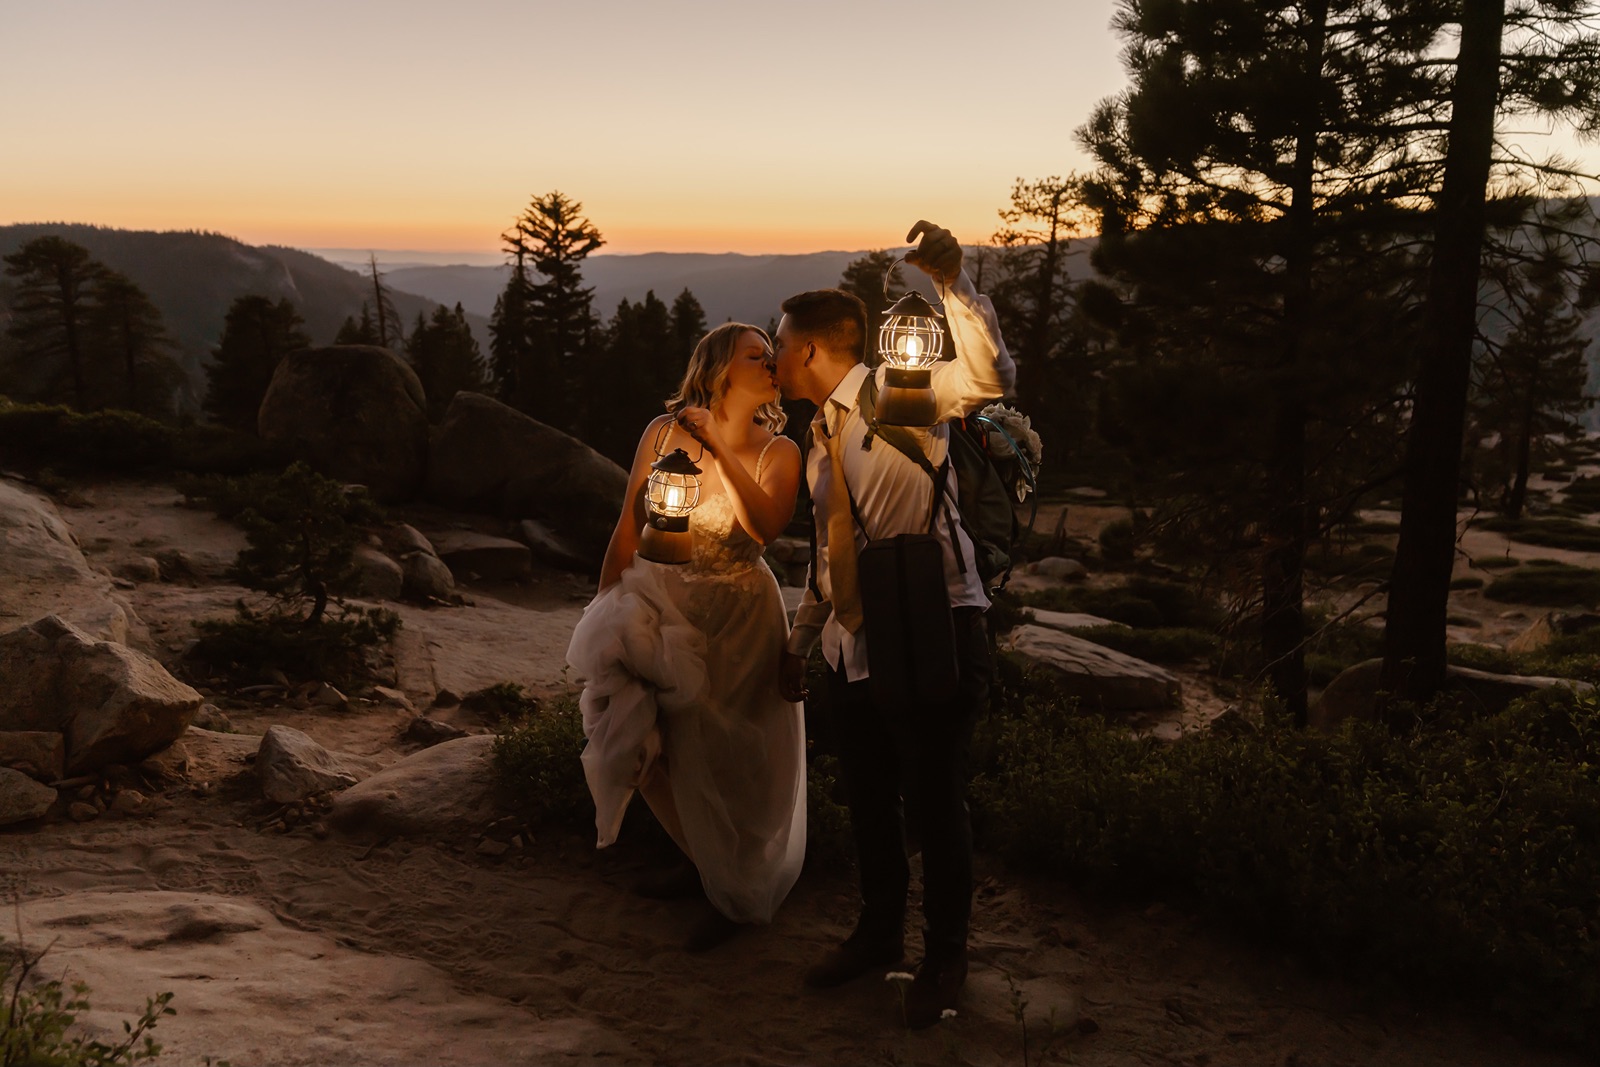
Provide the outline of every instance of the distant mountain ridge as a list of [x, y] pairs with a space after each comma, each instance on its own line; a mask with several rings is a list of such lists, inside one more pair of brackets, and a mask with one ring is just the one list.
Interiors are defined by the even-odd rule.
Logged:
[[[359, 316], [362, 301], [371, 299], [371, 281], [352, 271], [293, 248], [251, 246], [220, 234], [191, 231], [128, 231], [81, 224], [44, 223], [0, 226], [0, 255], [9, 254], [40, 235], [54, 234], [85, 247], [97, 259], [134, 280], [156, 304], [178, 346], [177, 358], [190, 379], [191, 405], [204, 392], [205, 380], [202, 368], [221, 336], [228, 307], [243, 294], [289, 299], [296, 306], [314, 343], [329, 344], [347, 316]], [[396, 290], [392, 297], [408, 331], [418, 312], [430, 313], [436, 304], [432, 299]], [[473, 324], [481, 342], [487, 340], [487, 323], [481, 320]]]

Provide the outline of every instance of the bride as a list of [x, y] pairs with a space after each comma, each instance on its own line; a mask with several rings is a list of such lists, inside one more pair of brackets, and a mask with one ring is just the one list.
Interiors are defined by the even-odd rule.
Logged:
[[[783, 425], [770, 341], [763, 330], [731, 321], [711, 331], [696, 346], [680, 388], [643, 434], [632, 466], [624, 507], [604, 559], [598, 592], [574, 630], [567, 659], [585, 684], [580, 703], [588, 743], [581, 758], [596, 810], [599, 848], [612, 844], [636, 788], [696, 870], [712, 910], [695, 928], [688, 947], [699, 951], [723, 941], [743, 923], [768, 923], [798, 876], [805, 849], [805, 750], [802, 706], [784, 700], [778, 690], [779, 662], [788, 631], [779, 587], [760, 554], [792, 519], [800, 473], [799, 448], [779, 433]], [[700, 502], [689, 515], [694, 551], [687, 565], [657, 564], [636, 555], [645, 518], [643, 488], [654, 460], [682, 446], [702, 469]]]

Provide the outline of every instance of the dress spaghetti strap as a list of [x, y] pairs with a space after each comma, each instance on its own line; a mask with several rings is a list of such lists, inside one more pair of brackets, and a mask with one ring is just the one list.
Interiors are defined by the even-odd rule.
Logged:
[[759, 453], [754, 475], [755, 479], [759, 484], [764, 458], [768, 450], [779, 438], [779, 434], [774, 434]]

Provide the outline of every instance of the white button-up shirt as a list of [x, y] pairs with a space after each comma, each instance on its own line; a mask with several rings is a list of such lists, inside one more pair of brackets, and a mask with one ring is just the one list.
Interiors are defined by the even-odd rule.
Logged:
[[[850, 370], [817, 412], [812, 424], [815, 443], [809, 453], [806, 473], [814, 505], [817, 551], [810, 565], [821, 600], [807, 588], [787, 646], [791, 652], [807, 656], [820, 637], [827, 662], [836, 670], [842, 661], [849, 682], [869, 677], [865, 628], [851, 634], [833, 618], [827, 549], [829, 484], [833, 475], [823, 430], [844, 435], [842, 460], [847, 482], [865, 530], [855, 526], [858, 549], [868, 542], [901, 534], [927, 532], [934, 483], [920, 467], [887, 442], [875, 440], [870, 450], [860, 448], [868, 426], [858, 410], [858, 393], [870, 369], [860, 364]], [[1002, 339], [991, 301], [978, 293], [964, 270], [947, 292], [942, 311], [956, 358], [933, 365], [930, 375], [940, 421], [931, 428], [910, 428], [936, 471], [949, 451], [949, 419], [959, 419], [1010, 393], [1015, 381], [1015, 367]], [[946, 580], [952, 606], [989, 606], [970, 540], [960, 526], [957, 480], [953, 469], [946, 478], [945, 504], [933, 531], [944, 551]], [[884, 368], [878, 368], [879, 385], [882, 389]]]

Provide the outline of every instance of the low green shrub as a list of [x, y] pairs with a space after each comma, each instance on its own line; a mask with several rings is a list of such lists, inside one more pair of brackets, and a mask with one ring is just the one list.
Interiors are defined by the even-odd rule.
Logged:
[[1084, 586], [1057, 587], [1017, 594], [1016, 599], [1021, 606], [1048, 610], [1091, 614], [1135, 628], [1154, 628], [1165, 627], [1213, 629], [1222, 623], [1222, 612], [1216, 604], [1201, 596], [1192, 585], [1135, 574], [1120, 586], [1097, 588]]
[[1485, 582], [1482, 578], [1472, 576], [1466, 576], [1454, 579], [1449, 583], [1449, 590], [1459, 591], [1479, 589], [1484, 588]]
[[1309, 683], [1314, 686], [1326, 686], [1336, 676], [1348, 667], [1381, 654], [1382, 637], [1381, 632], [1361, 623], [1346, 621], [1322, 624], [1313, 618], [1308, 620], [1311, 625], [1306, 648], [1306, 667]]
[[594, 811], [580, 759], [585, 743], [581, 714], [576, 698], [569, 696], [549, 701], [535, 713], [507, 723], [493, 743], [493, 761], [498, 789], [506, 803], [532, 824], [550, 824], [574, 830], [594, 827]]
[[1466, 998], [1550, 1037], [1600, 1047], [1600, 712], [1594, 700], [1556, 693], [1518, 702], [1500, 714], [1483, 719], [1437, 707], [1409, 734], [1357, 723], [1333, 736], [1235, 720], [1171, 744], [1139, 739], [1040, 688], [1001, 699], [977, 749], [983, 759], [971, 792], [980, 841], [1019, 866], [1047, 871], [1124, 896], [1181, 895], [1211, 912], [1365, 979], [1382, 973], [1413, 987]]
[[1482, 529], [1505, 534], [1508, 539], [1521, 543], [1581, 551], [1600, 551], [1600, 526], [1573, 518], [1528, 518], [1513, 520], [1501, 517], [1494, 517], [1477, 523]]
[[46, 1067], [119, 1067], [157, 1059], [162, 1049], [150, 1034], [161, 1018], [177, 1014], [169, 1005], [174, 995], [169, 992], [147, 999], [145, 1009], [137, 1020], [123, 1022], [124, 1039], [113, 1044], [70, 1033], [80, 1013], [90, 1011], [89, 986], [79, 981], [68, 986], [63, 979], [39, 980], [33, 976], [45, 954], [9, 944], [0, 938], [0, 1064]]
[[1178, 627], [1159, 627], [1138, 629], [1120, 624], [1073, 629], [1069, 632], [1092, 642], [1153, 663], [1166, 664], [1184, 663], [1210, 656], [1217, 651], [1219, 640], [1215, 633], [1201, 629]]
[[395, 613], [384, 609], [363, 609], [345, 606], [312, 622], [291, 613], [255, 612], [241, 605], [235, 618], [196, 622], [200, 637], [189, 655], [216, 668], [257, 681], [267, 681], [275, 670], [294, 680], [320, 680], [340, 688], [350, 686], [370, 672], [374, 655], [399, 631], [401, 620]]
[[1600, 602], [1600, 570], [1545, 560], [1532, 560], [1528, 565], [1497, 579], [1486, 588], [1484, 594], [1487, 598], [1498, 601], [1543, 606], [1592, 605]]
[[1513, 653], [1498, 647], [1470, 644], [1452, 645], [1447, 648], [1447, 657], [1452, 664], [1504, 674], [1570, 678], [1600, 685], [1600, 627], [1578, 633], [1557, 636], [1543, 648], [1523, 653]]
[[1563, 489], [1563, 499], [1566, 504], [1581, 508], [1587, 512], [1600, 512], [1600, 477], [1587, 476], [1574, 479]]
[[82, 413], [63, 406], [36, 404], [15, 404], [0, 398], [0, 452], [9, 460], [46, 464], [58, 470], [123, 474], [171, 467], [177, 436], [175, 427], [130, 411], [110, 410]]
[[1497, 556], [1481, 557], [1470, 560], [1470, 566], [1476, 569], [1490, 571], [1494, 570], [1513, 569], [1521, 565], [1521, 560], [1508, 556]]
[[1100, 531], [1098, 537], [1102, 558], [1107, 563], [1120, 564], [1132, 561], [1135, 554], [1136, 542], [1134, 534], [1134, 525], [1130, 519], [1117, 519], [1106, 524]]
[[462, 707], [479, 714], [492, 722], [516, 721], [532, 715], [539, 711], [542, 702], [527, 693], [518, 682], [502, 682], [467, 694], [461, 700]]

